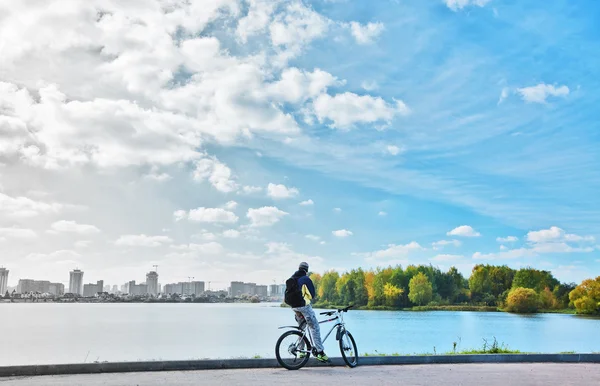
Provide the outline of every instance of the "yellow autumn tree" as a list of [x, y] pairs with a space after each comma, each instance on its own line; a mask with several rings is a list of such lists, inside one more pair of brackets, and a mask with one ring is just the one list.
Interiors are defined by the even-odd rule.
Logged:
[[395, 307], [399, 304], [400, 298], [404, 291], [396, 286], [390, 283], [386, 283], [384, 286], [384, 291], [385, 305], [391, 307]]
[[585, 280], [578, 286], [574, 290], [569, 293], [569, 298], [575, 307], [577, 313], [584, 314], [600, 314], [600, 275], [594, 279], [589, 279]]

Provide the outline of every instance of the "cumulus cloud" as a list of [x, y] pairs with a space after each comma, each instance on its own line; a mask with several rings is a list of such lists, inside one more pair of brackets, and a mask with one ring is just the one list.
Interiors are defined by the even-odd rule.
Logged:
[[456, 11], [460, 10], [468, 6], [476, 6], [483, 7], [492, 0], [445, 0], [446, 5], [447, 5], [451, 10]]
[[343, 238], [348, 237], [353, 235], [353, 232], [345, 229], [341, 229], [341, 230], [332, 231], [332, 234], [337, 237]]
[[314, 205], [314, 203], [312, 199], [308, 199], [308, 200], [303, 201], [299, 203], [299, 205], [304, 206], [310, 206]]
[[570, 91], [568, 87], [563, 85], [558, 87], [551, 85], [541, 83], [535, 86], [520, 88], [516, 90], [521, 96], [524, 101], [532, 103], [545, 103], [548, 97], [552, 96], [557, 97], [565, 97], [569, 95]]
[[305, 237], [310, 240], [315, 241], [320, 241], [321, 238], [319, 236], [308, 234], [310, 235], [306, 235]]
[[100, 229], [95, 226], [87, 224], [80, 224], [74, 221], [61, 220], [51, 224], [51, 229], [53, 232], [66, 233], [91, 234], [100, 233]]
[[[64, 206], [57, 203], [47, 203], [31, 199], [23, 196], [13, 197], [0, 192], [0, 213], [4, 216], [19, 218], [29, 218], [44, 214], [55, 214], [60, 212]], [[1, 149], [0, 150], [0, 155], [2, 154]], [[0, 142], [0, 147], [3, 145]]]
[[480, 233], [475, 231], [472, 227], [467, 225], [463, 225], [456, 228], [448, 232], [447, 231], [447, 235], [453, 236], [472, 237], [478, 237], [481, 235]]
[[386, 148], [387, 152], [392, 155], [398, 155], [403, 150], [399, 147], [394, 145], [388, 145]]
[[193, 174], [195, 180], [200, 181], [208, 180], [216, 190], [226, 193], [232, 192], [237, 190], [239, 186], [233, 179], [231, 169], [221, 162], [215, 157], [207, 157], [209, 158], [204, 158], [196, 162], [196, 167]]
[[352, 35], [355, 39], [357, 43], [362, 45], [369, 44], [373, 43], [374, 39], [378, 37], [382, 33], [384, 29], [384, 24], [379, 22], [375, 23], [371, 22], [365, 25], [363, 25], [357, 22], [351, 22], [349, 25]]
[[238, 230], [230, 229], [223, 232], [223, 236], [229, 238], [238, 238], [241, 234]]
[[440, 249], [438, 248], [446, 246], [451, 245], [457, 247], [461, 246], [462, 244], [462, 242], [458, 240], [441, 240], [432, 243], [432, 247], [435, 249]]
[[37, 233], [30, 229], [24, 228], [11, 227], [9, 228], [0, 228], [0, 239], [4, 238], [9, 239], [9, 238], [24, 239], [28, 239], [37, 238]]
[[414, 241], [404, 245], [389, 244], [388, 248], [376, 251], [362, 254], [368, 258], [380, 259], [387, 258], [404, 258], [408, 257], [409, 253], [413, 251], [423, 250], [424, 248], [417, 242]]
[[251, 225], [257, 227], [264, 227], [273, 225], [279, 222], [284, 216], [288, 215], [288, 213], [281, 210], [276, 207], [269, 206], [271, 207], [252, 208], [247, 211], [247, 218], [251, 220]]
[[150, 236], [143, 234], [137, 235], [124, 235], [120, 237], [114, 243], [119, 246], [144, 247], [157, 247], [161, 246], [165, 244], [169, 244], [173, 241], [170, 237], [166, 236]]
[[582, 236], [574, 234], [567, 234], [563, 229], [553, 226], [548, 229], [545, 229], [537, 231], [532, 231], [528, 232], [526, 237], [527, 241], [534, 243], [556, 242], [560, 241], [573, 242], [594, 242], [595, 238], [592, 236]]
[[299, 190], [293, 187], [289, 188], [282, 184], [277, 184], [269, 183], [267, 190], [268, 194], [271, 198], [278, 199], [282, 199], [293, 198], [299, 194]]
[[380, 216], [387, 216], [387, 212], [383, 211], [381, 211], [377, 214]]
[[320, 122], [331, 121], [333, 127], [343, 129], [348, 129], [357, 124], [363, 124], [381, 122], [389, 123], [398, 115], [406, 115], [410, 113], [409, 108], [403, 102], [398, 100], [393, 104], [388, 103], [381, 98], [368, 95], [361, 96], [350, 92], [334, 95], [323, 94], [316, 98], [313, 104], [313, 108], [316, 115]]
[[235, 210], [238, 205], [239, 204], [235, 201], [230, 201], [225, 204], [224, 208], [228, 210]]
[[251, 194], [258, 193], [262, 191], [262, 188], [257, 186], [243, 186], [241, 193], [246, 194]]
[[208, 223], [236, 223], [239, 218], [233, 212], [220, 208], [211, 208], [199, 207], [199, 208], [190, 210], [187, 217], [190, 221]]
[[509, 236], [507, 237], [500, 237], [496, 238], [496, 241], [500, 243], [509, 243], [518, 241], [518, 238], [515, 236]]

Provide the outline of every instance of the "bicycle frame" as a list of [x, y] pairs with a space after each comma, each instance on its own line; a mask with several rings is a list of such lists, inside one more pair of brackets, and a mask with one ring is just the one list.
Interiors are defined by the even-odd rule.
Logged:
[[[343, 313], [335, 310], [335, 317], [325, 320], [319, 321], [319, 324], [327, 323], [332, 321], [339, 320], [329, 331], [326, 336], [322, 340], [323, 345], [333, 331], [336, 329], [339, 331], [345, 329], [345, 323], [343, 319]], [[313, 338], [307, 323], [305, 321], [304, 327], [299, 329], [304, 333], [300, 339], [300, 342], [307, 335], [312, 348], [314, 348]], [[308, 353], [308, 350], [297, 350], [299, 351]], [[339, 339], [339, 333], [337, 338], [335, 339]]]

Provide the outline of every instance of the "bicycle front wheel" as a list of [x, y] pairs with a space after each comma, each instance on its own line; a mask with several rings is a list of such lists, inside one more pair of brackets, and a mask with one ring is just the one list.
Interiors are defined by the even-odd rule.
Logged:
[[284, 333], [277, 341], [275, 350], [278, 363], [283, 367], [289, 370], [297, 370], [304, 366], [308, 361], [310, 356], [311, 348], [309, 341], [301, 332], [292, 330]]
[[356, 344], [352, 335], [348, 331], [344, 330], [340, 338], [339, 343], [341, 354], [344, 361], [350, 368], [356, 367], [358, 363], [358, 352]]

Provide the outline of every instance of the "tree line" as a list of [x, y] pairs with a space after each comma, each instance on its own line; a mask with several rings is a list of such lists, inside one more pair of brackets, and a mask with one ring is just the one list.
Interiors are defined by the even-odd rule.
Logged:
[[322, 274], [311, 273], [311, 278], [315, 284], [317, 295], [315, 306], [328, 307], [351, 304], [370, 309], [401, 309], [419, 306], [438, 307], [453, 306], [490, 307], [513, 312], [536, 312], [540, 310], [549, 310], [574, 309], [579, 313], [595, 314], [600, 312], [600, 278], [586, 280], [578, 286], [576, 283], [562, 283], [553, 276], [551, 272], [528, 267], [515, 270], [505, 265], [499, 266], [479, 264], [473, 268], [469, 278], [465, 278], [454, 266], [445, 272], [431, 265], [410, 265], [404, 268], [399, 266], [366, 270], [359, 268], [341, 274], [334, 270], [328, 271]]

